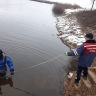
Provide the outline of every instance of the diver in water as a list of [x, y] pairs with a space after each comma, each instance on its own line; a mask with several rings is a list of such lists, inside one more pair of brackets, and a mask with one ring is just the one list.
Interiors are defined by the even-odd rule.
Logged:
[[5, 54], [0, 48], [0, 76], [2, 77], [6, 76], [7, 68], [6, 64], [7, 66], [8, 64], [9, 70], [10, 68], [11, 75], [14, 75], [14, 67], [12, 61], [9, 56], [5, 56]]

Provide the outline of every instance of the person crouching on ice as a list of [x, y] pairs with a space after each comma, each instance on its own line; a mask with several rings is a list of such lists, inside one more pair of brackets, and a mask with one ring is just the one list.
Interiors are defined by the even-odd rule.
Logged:
[[68, 56], [72, 56], [79, 55], [78, 60], [78, 65], [77, 74], [76, 78], [74, 82], [75, 85], [78, 86], [82, 71], [83, 71], [83, 73], [82, 77], [86, 80], [87, 80], [88, 71], [88, 67], [90, 67], [91, 66], [93, 62], [95, 57], [96, 57], [96, 42], [93, 38], [93, 34], [91, 33], [89, 33], [85, 35], [85, 38], [86, 42], [85, 42], [76, 49], [77, 50], [74, 49], [69, 52], [66, 52], [65, 55]]
[[14, 73], [14, 67], [12, 62], [9, 56], [5, 56], [5, 55], [0, 48], [0, 76], [2, 77], [6, 76], [7, 69], [7, 65], [6, 67], [7, 64], [10, 70], [12, 76]]

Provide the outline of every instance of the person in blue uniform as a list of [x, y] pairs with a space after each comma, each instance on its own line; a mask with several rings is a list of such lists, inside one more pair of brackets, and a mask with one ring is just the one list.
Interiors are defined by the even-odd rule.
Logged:
[[74, 56], [79, 55], [78, 60], [78, 66], [76, 80], [75, 78], [74, 84], [78, 86], [79, 81], [81, 76], [82, 70], [83, 72], [83, 73], [82, 77], [86, 80], [87, 80], [88, 72], [88, 67], [90, 67], [91, 66], [93, 62], [95, 57], [96, 57], [96, 42], [94, 38], [93, 39], [93, 34], [92, 33], [87, 33], [85, 36], [85, 40], [87, 41], [82, 44], [76, 49], [69, 51], [71, 52], [66, 52], [65, 55], [68, 56]]
[[14, 68], [13, 63], [10, 57], [9, 56], [5, 56], [5, 54], [0, 48], [0, 76], [2, 77], [6, 76], [7, 69], [7, 65], [8, 66], [12, 76], [14, 73]]

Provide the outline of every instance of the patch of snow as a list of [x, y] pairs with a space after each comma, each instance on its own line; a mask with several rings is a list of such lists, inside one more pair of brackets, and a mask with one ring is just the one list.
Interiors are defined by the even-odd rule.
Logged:
[[78, 21], [77, 23], [77, 20], [75, 16], [72, 16], [68, 17], [69, 14], [71, 14], [71, 12], [76, 12], [84, 10], [82, 9], [74, 9], [76, 10], [71, 9], [67, 9], [66, 11], [66, 15], [64, 16], [57, 17], [57, 21], [56, 24], [57, 22], [56, 26], [58, 31], [63, 33], [59, 36], [58, 37], [63, 39], [63, 40], [68, 42], [69, 44], [72, 43], [70, 44], [75, 44], [79, 45], [83, 43], [84, 42], [85, 42], [84, 34], [85, 35], [81, 30], [81, 26], [80, 28]]
[[70, 13], [75, 12], [84, 11], [84, 9], [83, 9], [79, 8], [81, 9], [67, 9], [65, 10], [66, 14], [72, 14]]

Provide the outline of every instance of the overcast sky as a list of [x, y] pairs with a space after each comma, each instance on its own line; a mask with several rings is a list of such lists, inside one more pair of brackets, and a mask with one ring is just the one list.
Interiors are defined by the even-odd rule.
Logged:
[[47, 0], [50, 1], [59, 2], [66, 3], [77, 4], [84, 8], [90, 8], [92, 5], [92, 1], [90, 0]]

